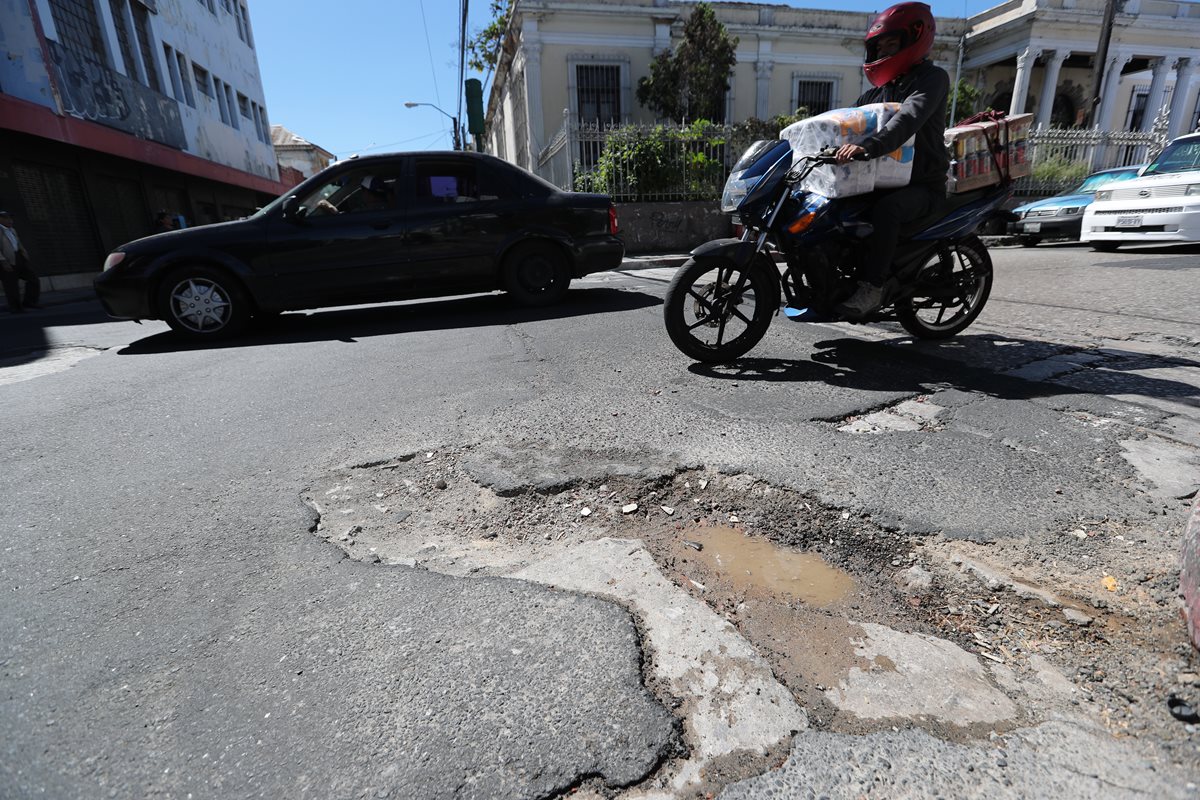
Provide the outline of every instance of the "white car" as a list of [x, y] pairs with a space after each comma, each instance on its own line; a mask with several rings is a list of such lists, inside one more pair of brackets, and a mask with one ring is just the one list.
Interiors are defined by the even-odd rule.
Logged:
[[1140, 177], [1096, 192], [1094, 202], [1086, 208], [1083, 220], [1080, 240], [1091, 244], [1094, 250], [1112, 251], [1122, 244], [1200, 242], [1200, 132], [1175, 139], [1144, 169]]

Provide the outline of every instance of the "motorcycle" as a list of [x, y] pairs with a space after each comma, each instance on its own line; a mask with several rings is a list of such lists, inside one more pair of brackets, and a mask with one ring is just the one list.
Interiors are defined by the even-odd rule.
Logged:
[[[671, 281], [664, 304], [664, 321], [671, 340], [687, 356], [704, 363], [723, 363], [741, 357], [759, 343], [783, 303], [786, 316], [797, 321], [897, 321], [913, 336], [924, 339], [948, 338], [967, 328], [981, 312], [991, 291], [993, 272], [990, 256], [975, 232], [991, 217], [1005, 214], [999, 210], [1012, 193], [1010, 182], [948, 197], [943, 205], [913, 224], [902, 235], [884, 291], [885, 306], [865, 319], [847, 320], [834, 309], [856, 291], [855, 266], [870, 256], [862, 242], [869, 233], [870, 195], [833, 199], [799, 188], [803, 181], [817, 166], [836, 163], [833, 148], [795, 158], [787, 141], [765, 140], [753, 143], [734, 166], [723, 192], [722, 212], [736, 212], [745, 229], [740, 239], [716, 239], [696, 248]], [[781, 255], [786, 266], [781, 272], [773, 254]]]

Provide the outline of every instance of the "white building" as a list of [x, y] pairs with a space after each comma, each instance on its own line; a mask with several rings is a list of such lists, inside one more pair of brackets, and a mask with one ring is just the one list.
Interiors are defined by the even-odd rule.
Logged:
[[151, 216], [162, 209], [183, 216], [192, 225], [240, 217], [282, 191], [246, 0], [0, 0], [0, 47], [8, 56], [0, 62], [0, 203], [16, 215], [16, 223], [44, 274], [53, 276], [98, 271], [108, 249], [149, 232]]
[[281, 170], [294, 169], [304, 178], [308, 178], [329, 166], [336, 158], [333, 154], [296, 134], [280, 125], [272, 125], [270, 129], [271, 140]]
[[[486, 109], [489, 151], [525, 167], [537, 169], [540, 155], [565, 123], [654, 122], [653, 114], [636, 103], [635, 88], [656, 54], [675, 47], [695, 3], [678, 0], [516, 0]], [[954, 76], [958, 71], [958, 44], [965, 42], [961, 77], [981, 90], [983, 105], [1035, 113], [1038, 123], [1072, 126], [1087, 108], [1105, 0], [1011, 0], [968, 19], [939, 19], [933, 59]], [[811, 113], [851, 104], [864, 89], [862, 36], [874, 14], [713, 1], [713, 9], [730, 34], [738, 38], [737, 61], [726, 98], [726, 120], [765, 119], [806, 106]], [[1168, 107], [1172, 134], [1191, 129], [1196, 125], [1200, 28], [1200, 4], [1175, 0], [1127, 0], [1115, 23], [1097, 123], [1104, 128], [1149, 128], [1159, 108]]]

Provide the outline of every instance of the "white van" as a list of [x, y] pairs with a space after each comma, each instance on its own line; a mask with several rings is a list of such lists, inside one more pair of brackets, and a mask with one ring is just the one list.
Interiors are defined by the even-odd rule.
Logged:
[[1123, 244], [1138, 244], [1188, 242], [1200, 242], [1200, 132], [1175, 139], [1144, 169], [1140, 177], [1096, 192], [1094, 202], [1086, 208], [1079, 240], [1091, 243], [1093, 250], [1113, 251]]

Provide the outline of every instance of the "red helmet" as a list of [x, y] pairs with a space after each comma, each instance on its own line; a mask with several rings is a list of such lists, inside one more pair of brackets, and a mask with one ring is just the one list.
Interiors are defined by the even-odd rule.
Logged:
[[[926, 3], [906, 2], [892, 6], [881, 13], [873, 20], [864, 39], [866, 54], [864, 71], [870, 83], [876, 87], [880, 87], [903, 75], [929, 55], [933, 45], [936, 27], [930, 7]], [[877, 56], [878, 39], [890, 35], [899, 35], [901, 39], [900, 50], [893, 55], [881, 58]]]

